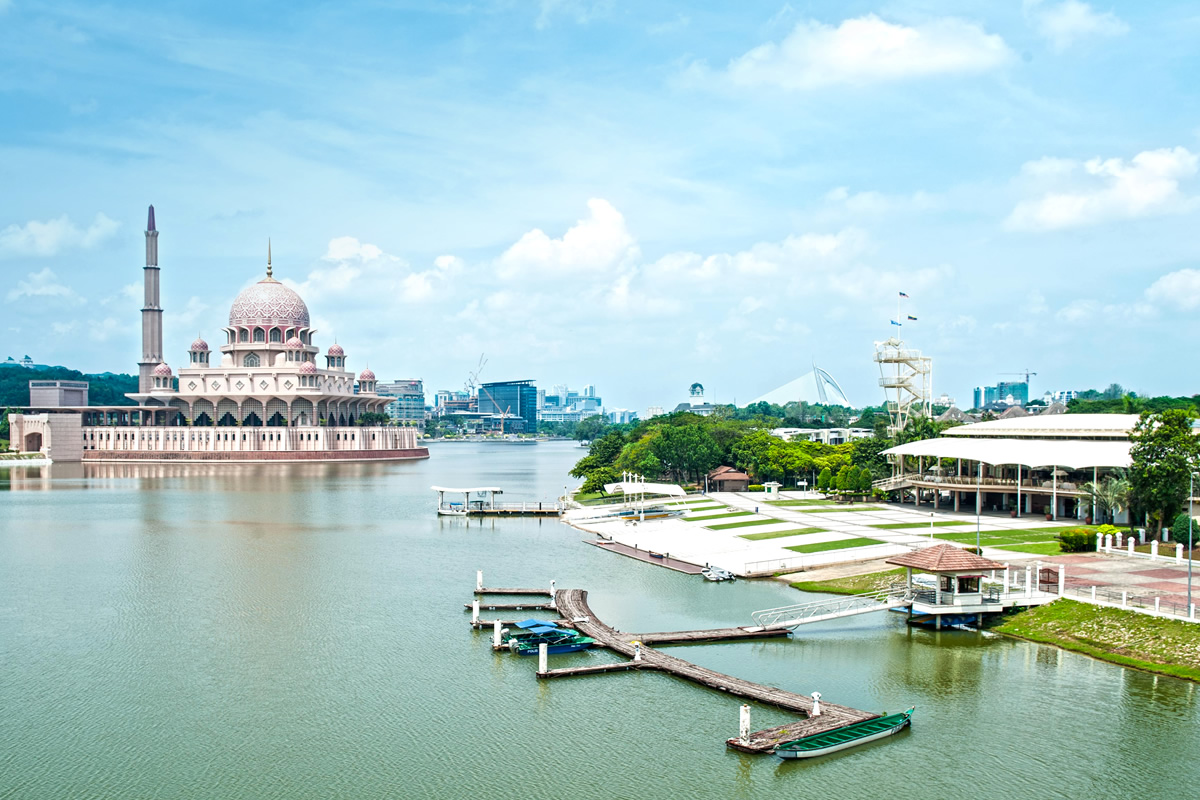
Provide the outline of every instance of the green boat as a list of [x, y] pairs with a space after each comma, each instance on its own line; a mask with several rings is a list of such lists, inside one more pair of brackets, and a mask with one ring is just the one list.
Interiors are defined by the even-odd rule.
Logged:
[[880, 717], [805, 737], [779, 745], [775, 749], [775, 754], [785, 759], [810, 758], [825, 755], [889, 736], [898, 732], [910, 724], [911, 717], [915, 710], [915, 706], [904, 712]]

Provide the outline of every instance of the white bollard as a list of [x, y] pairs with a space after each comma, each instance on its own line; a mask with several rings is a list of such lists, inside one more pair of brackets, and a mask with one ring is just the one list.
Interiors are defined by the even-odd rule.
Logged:
[[1122, 607], [1127, 606], [1127, 591], [1123, 589], [1122, 594]]
[[480, 604], [478, 598], [475, 598], [472, 602], [472, 625], [477, 625], [479, 621]]
[[1106, 534], [1104, 538], [1104, 548], [1106, 552], [1111, 553], [1112, 547], [1113, 538], [1111, 534]]
[[1192, 603], [1189, 607], [1189, 618], [1194, 620], [1196, 617], [1196, 604]]
[[1102, 550], [1103, 544], [1103, 536], [1097, 532], [1096, 539], [1096, 551], [1099, 552]]
[[642, 660], [642, 658], [640, 646], [640, 642], [634, 642], [635, 650], [633, 661], [636, 663], [640, 663]]
[[1120, 549], [1122, 546], [1122, 532], [1117, 532], [1114, 537], [1114, 544], [1117, 549]]
[[1176, 555], [1175, 557], [1177, 566], [1183, 564], [1183, 547], [1182, 543], [1176, 543]]
[[1138, 528], [1137, 533], [1138, 539], [1140, 544], [1144, 545], [1146, 542], [1146, 532], [1144, 528]]
[[1032, 585], [1031, 566], [1026, 564], [1025, 571], [1025, 593], [1028, 597], [1032, 595]]
[[1135, 541], [1131, 536], [1127, 541], [1127, 554], [1130, 558], [1134, 556]]
[[545, 674], [548, 670], [548, 645], [545, 641], [539, 644], [539, 665], [538, 670], [539, 674]]
[[1150, 561], [1156, 561], [1158, 557], [1159, 553], [1159, 542], [1155, 540], [1151, 542], [1150, 549]]
[[1094, 604], [1096, 600], [1096, 588], [1097, 588], [1094, 584], [1091, 588], [1091, 600]]
[[501, 621], [498, 619], [493, 621], [493, 647], [499, 649], [502, 642], [502, 634]]
[[483, 587], [483, 570], [477, 570], [476, 591], [482, 591]]
[[551, 608], [556, 608], [556, 581], [551, 579], [550, 584], [550, 602], [549, 604]]
[[813, 717], [817, 717], [821, 715], [821, 710], [820, 701], [821, 693], [817, 692], [813, 692], [811, 696], [813, 701], [812, 710], [810, 716]]
[[1154, 601], [1154, 611], [1155, 615], [1160, 615], [1161, 598], [1157, 596]]
[[743, 704], [740, 708], [739, 737], [743, 742], [747, 741], [750, 733], [750, 717], [751, 707], [747, 704]]
[[1010, 564], [1006, 562], [1004, 565], [1003, 588], [1004, 593], [1008, 593], [1010, 586]]
[[1058, 576], [1058, 593], [1061, 597], [1065, 595], [1065, 590], [1066, 586], [1065, 581], [1065, 565], [1059, 565]]

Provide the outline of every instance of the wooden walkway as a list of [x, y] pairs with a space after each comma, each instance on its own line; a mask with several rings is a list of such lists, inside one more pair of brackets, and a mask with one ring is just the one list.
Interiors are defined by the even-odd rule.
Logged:
[[476, 588], [473, 594], [480, 595], [485, 595], [490, 594], [499, 595], [522, 596], [539, 596], [550, 597], [550, 591], [546, 589], [526, 588], [485, 588]]
[[754, 627], [746, 628], [735, 627], [735, 628], [630, 634], [632, 639], [646, 645], [691, 644], [740, 641], [785, 637], [790, 633], [785, 629], [772, 629], [768, 630]]
[[686, 574], [697, 575], [701, 574], [703, 567], [671, 557], [667, 553], [661, 558], [650, 555], [650, 551], [637, 548], [613, 541], [600, 539], [586, 540], [594, 546], [641, 561], [665, 567]]
[[[551, 611], [555, 610], [555, 606], [551, 603], [541, 603], [534, 601], [515, 603], [497, 603], [485, 600], [481, 600], [479, 605], [481, 610], [518, 610], [541, 611]], [[470, 602], [463, 605], [469, 612], [474, 607]]]
[[[627, 668], [660, 670], [728, 694], [808, 716], [813, 708], [813, 701], [811, 697], [747, 681], [707, 669], [661, 652], [643, 644], [640, 649], [641, 662], [621, 665]], [[879, 716], [872, 713], [822, 701], [820, 716], [808, 718], [789, 725], [753, 733], [745, 741], [735, 738], [727, 741], [728, 746], [748, 752], [769, 752], [776, 744], [806, 735], [831, 730]], [[555, 604], [561, 616], [572, 621], [571, 626], [609, 649], [632, 659], [635, 654], [634, 641], [644, 641], [639, 635], [619, 632], [597, 619], [587, 603], [587, 591], [578, 589], [557, 590]], [[573, 674], [590, 674], [585, 671], [568, 672], [550, 671], [560, 673], [556, 676], [544, 673], [538, 677], [557, 677]], [[745, 631], [745, 629], [723, 629], [727, 631]], [[713, 641], [711, 637], [695, 641]], [[696, 634], [713, 632], [688, 632]]]

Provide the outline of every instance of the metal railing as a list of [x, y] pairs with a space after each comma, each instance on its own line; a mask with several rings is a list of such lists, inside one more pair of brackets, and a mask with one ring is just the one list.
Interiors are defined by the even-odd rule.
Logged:
[[1200, 618], [1196, 614], [1196, 603], [1189, 607], [1186, 601], [1164, 600], [1161, 596], [1130, 595], [1128, 591], [1095, 587], [1070, 587], [1064, 592], [1063, 597], [1101, 606], [1119, 608], [1190, 622], [1200, 622]]
[[848, 616], [853, 614], [886, 609], [893, 603], [906, 601], [906, 584], [900, 583], [891, 586], [887, 589], [855, 595], [834, 598], [757, 611], [753, 612], [751, 616], [756, 625], [765, 628], [793, 627], [802, 624], [817, 617]]

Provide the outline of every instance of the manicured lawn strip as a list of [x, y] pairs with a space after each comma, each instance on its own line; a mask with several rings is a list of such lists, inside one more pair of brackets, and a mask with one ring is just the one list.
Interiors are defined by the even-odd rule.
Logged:
[[870, 506], [840, 507], [839, 507], [824, 509], [825, 508], [807, 509], [801, 509], [796, 513], [841, 513], [850, 512], [873, 511], [882, 511], [887, 509]]
[[786, 547], [784, 549], [800, 553], [812, 553], [833, 550], [847, 549], [864, 546], [885, 544], [881, 541], [867, 538], [857, 538], [853, 539], [809, 544]]
[[869, 527], [892, 530], [907, 529], [912, 529], [936, 527], [960, 526], [970, 523], [957, 521], [937, 521], [930, 523], [898, 523], [878, 524], [870, 525]]
[[1055, 645], [1116, 664], [1200, 682], [1200, 625], [1146, 615], [1120, 609], [1099, 607], [1067, 599], [1061, 599], [1014, 615], [992, 630], [1027, 640]]
[[699, 506], [687, 509], [684, 509], [692, 513], [720, 510], [728, 508], [728, 507], [720, 505], [712, 505], [710, 506]]
[[804, 506], [829, 505], [835, 505], [834, 501], [823, 499], [801, 499], [797, 500], [793, 499], [787, 499], [783, 500], [766, 501], [768, 504], [781, 507]]
[[739, 537], [748, 540], [765, 540], [806, 534], [819, 533], [824, 532], [823, 529], [815, 527], [804, 528], [774, 532], [765, 532], [739, 535]]
[[794, 582], [789, 585], [793, 588], [808, 592], [815, 592], [850, 595], [862, 594], [868, 592], [886, 589], [905, 577], [905, 568], [896, 569], [855, 576], [850, 576], [822, 581]]
[[691, 522], [707, 521], [742, 516], [753, 515], [752, 511], [735, 511], [723, 514], [695, 517], [687, 517], [684, 521]]
[[1039, 543], [1034, 543], [1011, 545], [1005, 545], [997, 546], [998, 549], [1034, 554], [1049, 555], [1058, 555], [1062, 554], [1061, 548], [1059, 542], [1043, 542]]
[[[974, 545], [976, 541], [975, 534], [959, 533], [953, 534], [935, 534], [935, 538], [938, 539], [964, 544]], [[985, 533], [981, 536], [979, 541], [981, 546], [995, 546], [1012, 544], [1012, 539], [991, 536]]]
[[785, 521], [772, 518], [767, 519], [761, 519], [737, 522], [725, 524], [706, 525], [705, 528], [712, 530], [721, 530], [762, 525], [787, 523]]

